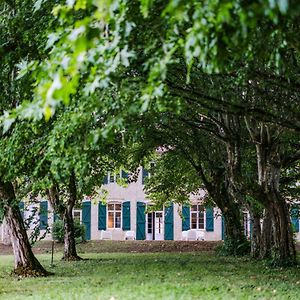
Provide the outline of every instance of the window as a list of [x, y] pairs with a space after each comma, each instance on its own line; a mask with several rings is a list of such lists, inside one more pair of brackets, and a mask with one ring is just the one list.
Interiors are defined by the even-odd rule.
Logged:
[[112, 183], [117, 183], [119, 179], [121, 176], [120, 177], [120, 172], [115, 173], [113, 172], [109, 172], [109, 182]]
[[73, 215], [74, 221], [78, 221], [76, 222], [81, 223], [81, 211], [77, 210], [75, 210], [74, 212], [73, 210]]
[[115, 174], [111, 172], [110, 171], [109, 181], [110, 183], [114, 183], [115, 181]]
[[192, 205], [191, 210], [191, 229], [204, 229], [204, 210], [202, 206], [198, 204], [194, 205]]
[[115, 203], [117, 204], [108, 204], [108, 228], [111, 229], [121, 228], [121, 220], [122, 206], [123, 205]]
[[244, 233], [247, 238], [248, 234], [248, 216], [247, 212], [244, 212], [243, 215], [243, 221], [244, 229]]
[[151, 212], [152, 213], [148, 213], [147, 216], [147, 222], [148, 220], [147, 225], [147, 232], [148, 234], [152, 234], [153, 232], [153, 227], [152, 229], [153, 223], [152, 224], [153, 218], [153, 213]]

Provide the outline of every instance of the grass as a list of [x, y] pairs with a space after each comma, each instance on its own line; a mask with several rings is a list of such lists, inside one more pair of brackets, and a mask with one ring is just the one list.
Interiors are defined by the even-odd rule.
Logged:
[[55, 264], [54, 268], [49, 268], [50, 254], [37, 256], [47, 269], [52, 271], [56, 274], [48, 278], [33, 278], [21, 279], [9, 276], [13, 263], [13, 256], [0, 256], [0, 299], [58, 299], [85, 299], [182, 299], [299, 299], [300, 291], [300, 269], [296, 268], [286, 269], [271, 269], [266, 267], [260, 262], [255, 262], [248, 258], [235, 258], [217, 257], [211, 252], [202, 252], [198, 253], [103, 253], [99, 254], [91, 253], [81, 254], [90, 260], [75, 262], [63, 262], [59, 260], [61, 255], [55, 254]]

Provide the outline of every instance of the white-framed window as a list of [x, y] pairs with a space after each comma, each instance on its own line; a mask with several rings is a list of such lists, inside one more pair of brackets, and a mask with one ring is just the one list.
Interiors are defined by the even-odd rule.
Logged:
[[118, 171], [120, 172], [108, 172], [108, 180], [109, 178], [108, 182], [110, 183], [114, 183], [118, 182], [119, 179], [122, 178], [122, 170]]
[[120, 229], [122, 225], [122, 204], [120, 203], [109, 203], [107, 206], [107, 228], [110, 229]]
[[81, 223], [81, 218], [82, 220], [81, 214], [82, 216], [81, 211], [82, 210], [74, 210], [73, 213], [73, 217], [74, 221], [79, 221], [77, 222]]
[[193, 229], [204, 229], [205, 219], [204, 207], [202, 205], [198, 204], [195, 204], [191, 206], [190, 214], [190, 220], [191, 224], [190, 228]]
[[249, 233], [248, 230], [248, 214], [247, 212], [243, 212], [243, 221], [244, 231], [244, 235], [247, 237]]

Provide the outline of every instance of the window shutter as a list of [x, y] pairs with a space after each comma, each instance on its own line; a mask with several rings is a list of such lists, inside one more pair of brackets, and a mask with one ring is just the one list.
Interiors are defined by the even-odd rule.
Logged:
[[85, 231], [86, 229], [85, 236], [86, 240], [90, 240], [91, 238], [91, 201], [83, 201], [82, 204], [82, 222], [85, 226]]
[[291, 221], [293, 225], [293, 229], [298, 233], [299, 231], [299, 220], [298, 216], [299, 210], [298, 208], [293, 208], [291, 211]]
[[250, 219], [250, 240], [252, 239], [253, 225], [253, 221], [251, 217]]
[[225, 222], [224, 217], [222, 214], [222, 218], [221, 223], [222, 221], [221, 225], [222, 229], [221, 227], [222, 233], [222, 240], [226, 239], [225, 238]]
[[145, 184], [145, 177], [146, 179], [149, 175], [148, 169], [147, 171], [145, 168], [142, 168], [142, 184]]
[[214, 216], [213, 209], [212, 207], [208, 207], [207, 209], [206, 207], [206, 231], [210, 232], [214, 231]]
[[130, 201], [127, 201], [123, 203], [122, 210], [122, 224], [123, 230], [130, 230], [131, 226], [130, 225]]
[[174, 223], [173, 202], [170, 206], [166, 207], [165, 208], [165, 217], [164, 215], [165, 224], [164, 239], [167, 240], [173, 240], [174, 238]]
[[141, 202], [137, 202], [137, 220], [136, 236], [136, 240], [145, 240], [146, 236], [145, 233], [145, 203]]
[[58, 216], [60, 215], [54, 212], [53, 218], [53, 222], [56, 222], [57, 220], [61, 220], [60, 216]]
[[121, 172], [121, 177], [125, 179], [126, 183], [128, 182], [128, 173], [123, 170]]
[[39, 213], [40, 221], [40, 229], [43, 230], [47, 228], [48, 226], [48, 201], [41, 201], [40, 204], [40, 209]]
[[24, 202], [22, 201], [20, 202], [19, 203], [19, 207], [22, 219], [24, 220]]
[[98, 229], [101, 230], [106, 230], [106, 205], [101, 202], [99, 202], [98, 205]]
[[103, 182], [104, 186], [106, 184], [108, 184], [108, 175], [104, 175], [106, 176], [103, 178]]
[[182, 231], [186, 231], [190, 229], [190, 207], [188, 206], [183, 206], [182, 209]]

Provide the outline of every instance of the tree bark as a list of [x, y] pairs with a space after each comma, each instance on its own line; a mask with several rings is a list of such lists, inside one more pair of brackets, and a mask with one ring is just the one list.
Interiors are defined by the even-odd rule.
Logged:
[[[297, 263], [295, 247], [293, 237], [289, 211], [288, 206], [284, 198], [281, 196], [279, 187], [282, 159], [280, 151], [279, 135], [281, 131], [276, 128], [271, 128], [266, 124], [262, 123], [255, 123], [251, 127], [250, 120], [246, 120], [247, 128], [256, 147], [258, 174], [258, 184], [260, 188], [261, 197], [257, 200], [263, 204], [266, 210], [266, 214], [264, 220], [262, 239], [262, 249], [260, 254], [262, 258], [271, 258], [274, 264], [281, 265], [293, 265]], [[270, 242], [271, 247], [268, 246]]]
[[264, 215], [262, 229], [261, 240], [261, 244], [260, 249], [259, 258], [264, 259], [270, 259], [271, 257], [272, 251], [273, 237], [272, 222], [270, 212], [269, 210], [265, 210], [265, 214]]
[[64, 225], [64, 251], [63, 260], [71, 261], [74, 260], [81, 260], [81, 259], [77, 254], [75, 237], [74, 222], [72, 213], [73, 209], [72, 205], [67, 205], [67, 206], [64, 212], [64, 219], [63, 217]]
[[63, 203], [59, 196], [59, 190], [57, 184], [55, 184], [47, 191], [50, 202], [55, 212], [59, 214], [63, 221], [64, 225], [64, 253], [62, 259], [68, 261], [81, 260], [81, 257], [78, 256], [76, 249], [75, 233], [73, 215], [73, 209], [75, 205], [76, 201], [77, 194], [75, 178], [75, 174], [73, 172], [70, 177], [68, 189], [69, 191], [69, 197], [67, 203]]
[[245, 254], [248, 251], [243, 247], [246, 246], [246, 238], [244, 233], [241, 215], [241, 208], [239, 202], [234, 199], [229, 192], [228, 185], [225, 176], [225, 170], [217, 169], [216, 168], [212, 171], [210, 175], [212, 179], [210, 180], [207, 179], [201, 166], [200, 165], [197, 167], [197, 171], [203, 182], [209, 194], [213, 201], [220, 209], [224, 217], [225, 227], [224, 248], [224, 252], [229, 255]]
[[77, 255], [76, 247], [75, 234], [73, 214], [73, 209], [75, 205], [77, 196], [76, 181], [75, 174], [73, 171], [70, 176], [69, 183], [69, 195], [68, 202], [65, 206], [64, 215], [63, 214], [64, 228], [64, 253], [63, 260], [68, 260], [66, 261], [75, 260], [81, 260], [82, 258]]
[[258, 258], [260, 257], [260, 253], [262, 236], [260, 217], [260, 215], [250, 211], [251, 217], [252, 226], [251, 239], [251, 256], [254, 258]]
[[14, 273], [21, 276], [46, 276], [52, 274], [45, 270], [34, 255], [30, 244], [18, 205], [15, 195], [13, 186], [11, 182], [4, 182], [0, 181], [0, 197], [4, 203], [4, 208], [5, 216], [11, 239], [13, 249], [15, 264], [14, 269]]
[[241, 209], [239, 205], [231, 200], [227, 200], [224, 206], [224, 193], [223, 195], [223, 201], [215, 198], [216, 203], [221, 210], [224, 217], [225, 226], [225, 230], [224, 243], [228, 254], [235, 255], [240, 255], [248, 253], [246, 238], [244, 234], [244, 230], [242, 222], [241, 213]]

